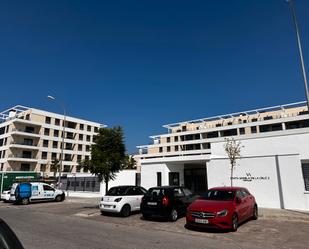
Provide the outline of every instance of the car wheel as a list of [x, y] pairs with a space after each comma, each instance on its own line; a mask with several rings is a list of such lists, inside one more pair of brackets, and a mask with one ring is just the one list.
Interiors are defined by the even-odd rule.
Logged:
[[127, 204], [123, 206], [121, 210], [121, 212], [120, 212], [123, 217], [128, 217], [130, 215], [131, 209], [130, 205]]
[[254, 205], [252, 218], [253, 220], [257, 220], [258, 218], [258, 209], [257, 205]]
[[174, 222], [178, 219], [178, 213], [176, 209], [172, 209], [172, 210], [170, 214], [170, 220]]
[[232, 219], [232, 225], [231, 229], [233, 232], [237, 231], [238, 227], [238, 219], [237, 214], [233, 214]]
[[23, 198], [21, 201], [22, 205], [28, 205], [29, 203], [29, 199], [27, 198]]
[[62, 200], [62, 196], [61, 195], [57, 195], [55, 199], [56, 202], [61, 202]]

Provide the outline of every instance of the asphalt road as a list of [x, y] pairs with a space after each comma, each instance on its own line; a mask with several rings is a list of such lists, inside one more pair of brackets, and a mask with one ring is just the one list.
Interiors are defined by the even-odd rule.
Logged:
[[[47, 249], [54, 248], [76, 249], [83, 248], [103, 248], [118, 249], [127, 248], [168, 249], [177, 248], [181, 249], [194, 248], [200, 249], [221, 248], [248, 248], [252, 249], [259, 248], [307, 248], [307, 236], [309, 229], [309, 223], [300, 219], [298, 221], [286, 219], [260, 219], [256, 221], [248, 222], [240, 227], [236, 233], [226, 233], [198, 231], [192, 231], [184, 228], [184, 218], [174, 223], [142, 220], [138, 213], [128, 218], [101, 216], [98, 211], [96, 203], [91, 203], [87, 201], [66, 202], [62, 203], [43, 203], [24, 206], [17, 206], [9, 204], [0, 204], [0, 217], [8, 222], [26, 248], [31, 249], [42, 248]], [[305, 220], [309, 217], [304, 215]]]

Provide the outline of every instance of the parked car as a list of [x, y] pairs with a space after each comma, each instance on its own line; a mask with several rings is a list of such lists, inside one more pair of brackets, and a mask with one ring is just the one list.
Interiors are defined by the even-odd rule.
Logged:
[[19, 183], [16, 187], [15, 191], [15, 195], [16, 203], [20, 203], [25, 205], [31, 203], [29, 202], [46, 201], [57, 201], [59, 202], [64, 200], [65, 198], [65, 193], [61, 190], [56, 189], [45, 183], [37, 182], [33, 182], [29, 183]]
[[237, 230], [239, 223], [251, 218], [256, 220], [258, 217], [258, 207], [255, 198], [246, 188], [236, 187], [217, 187], [209, 190], [199, 199], [192, 203], [188, 208], [186, 218], [187, 226], [193, 226], [226, 229], [230, 229], [233, 231]]
[[116, 186], [118, 187], [113, 187], [109, 190], [105, 196], [103, 196], [99, 205], [102, 215], [106, 212], [114, 213], [118, 213], [125, 217], [129, 216], [132, 211], [140, 211], [140, 206], [141, 200], [144, 194], [148, 191], [142, 187], [138, 186]]
[[4, 190], [1, 195], [1, 200], [5, 202], [8, 202], [10, 198], [10, 189], [8, 190]]
[[172, 221], [176, 221], [179, 217], [186, 214], [186, 209], [192, 202], [198, 198], [198, 196], [194, 194], [189, 190], [185, 188], [177, 186], [165, 186], [163, 187], [154, 187], [149, 189], [146, 194], [142, 199], [141, 208], [141, 212], [144, 218], [148, 219], [153, 216], [158, 216]]

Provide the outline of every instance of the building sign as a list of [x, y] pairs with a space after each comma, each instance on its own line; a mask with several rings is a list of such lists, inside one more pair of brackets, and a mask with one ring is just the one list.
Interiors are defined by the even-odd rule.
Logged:
[[270, 177], [268, 176], [252, 176], [251, 173], [246, 173], [246, 176], [241, 176], [231, 177], [231, 179], [236, 180], [241, 180], [247, 182], [255, 181], [257, 180], [259, 181], [270, 180]]

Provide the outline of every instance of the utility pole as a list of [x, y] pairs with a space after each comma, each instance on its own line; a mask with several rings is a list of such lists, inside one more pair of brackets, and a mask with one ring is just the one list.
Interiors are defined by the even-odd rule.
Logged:
[[300, 59], [301, 66], [303, 79], [304, 83], [305, 93], [307, 101], [307, 106], [309, 112], [309, 96], [307, 79], [306, 74], [305, 65], [302, 50], [300, 35], [296, 14], [295, 8], [293, 0], [287, 0], [287, 1], [289, 4], [295, 28], [296, 35], [298, 47]]

